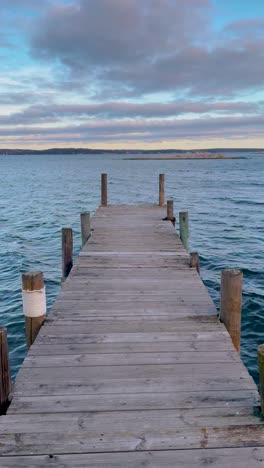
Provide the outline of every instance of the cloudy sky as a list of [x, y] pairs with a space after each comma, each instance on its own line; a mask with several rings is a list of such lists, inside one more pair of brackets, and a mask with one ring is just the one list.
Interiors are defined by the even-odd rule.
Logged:
[[114, 148], [264, 147], [264, 0], [0, 0], [0, 53], [1, 61], [0, 84], [0, 148], [17, 147], [40, 148], [67, 146]]

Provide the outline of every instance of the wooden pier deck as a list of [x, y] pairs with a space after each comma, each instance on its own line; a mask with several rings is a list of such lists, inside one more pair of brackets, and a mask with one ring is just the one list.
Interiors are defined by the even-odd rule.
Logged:
[[166, 215], [165, 209], [154, 205], [122, 206], [99, 207], [92, 220], [92, 235], [80, 254], [35, 342], [32, 346], [17, 377], [12, 403], [6, 416], [0, 417], [0, 467], [143, 468], [190, 468], [195, 467], [230, 468], [249, 468], [264, 467], [264, 433], [263, 422], [257, 413], [259, 398], [255, 384], [241, 361], [224, 326], [218, 320], [215, 307], [196, 270], [189, 268], [189, 255], [185, 250], [171, 222], [162, 220]]

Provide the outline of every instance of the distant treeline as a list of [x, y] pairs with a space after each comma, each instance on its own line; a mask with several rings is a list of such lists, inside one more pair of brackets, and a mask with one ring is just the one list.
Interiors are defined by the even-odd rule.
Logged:
[[252, 148], [251, 149], [245, 148], [239, 148], [235, 149], [231, 148], [221, 148], [190, 150], [171, 149], [161, 150], [143, 150], [139, 149], [135, 150], [104, 150], [98, 149], [76, 148], [52, 148], [44, 150], [20, 149], [0, 149], [0, 154], [9, 155], [24, 155], [28, 154], [37, 155], [41, 155], [50, 154], [54, 155], [77, 154], [89, 154], [93, 155], [100, 154], [142, 154], [159, 154], [182, 153], [187, 153], [206, 152], [210, 153], [229, 152], [237, 153], [238, 152], [257, 152], [259, 153], [264, 152], [264, 149]]

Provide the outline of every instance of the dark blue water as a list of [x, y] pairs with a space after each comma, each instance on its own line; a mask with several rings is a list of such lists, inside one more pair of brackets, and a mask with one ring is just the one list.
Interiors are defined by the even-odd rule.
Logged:
[[1, 258], [0, 281], [0, 326], [7, 326], [12, 367], [12, 373], [14, 377], [25, 355], [24, 321], [22, 313], [21, 288], [21, 272], [40, 269], [45, 275], [49, 309], [60, 289], [61, 265], [61, 240], [60, 235], [61, 227], [74, 227], [74, 251], [77, 256], [80, 246], [80, 234], [79, 213], [85, 209], [93, 213], [100, 201], [100, 173], [106, 171], [109, 175], [109, 203], [127, 203], [156, 202], [158, 195], [158, 174], [163, 171], [166, 175], [166, 196], [175, 198], [175, 212], [185, 209], [189, 211], [191, 227], [191, 249], [199, 251], [201, 258], [202, 276], [215, 303], [219, 307], [219, 290], [221, 270], [225, 268], [241, 268], [244, 274], [242, 341], [242, 358], [253, 376], [257, 381], [257, 364], [256, 353], [258, 344], [264, 342], [264, 271], [263, 267], [264, 251], [264, 156], [248, 154], [245, 159], [216, 160], [144, 161], [123, 160], [122, 156], [74, 156], [0, 156], [1, 183], [0, 188], [0, 250]]

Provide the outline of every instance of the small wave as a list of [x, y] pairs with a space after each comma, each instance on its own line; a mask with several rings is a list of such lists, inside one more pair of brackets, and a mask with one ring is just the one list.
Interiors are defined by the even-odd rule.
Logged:
[[258, 205], [256, 206], [264, 206], [264, 202], [256, 200], [249, 200], [245, 199], [239, 200], [233, 200], [235, 199], [231, 200], [233, 203], [238, 204], [249, 205], [254, 206]]
[[255, 277], [256, 275], [260, 276], [259, 275], [263, 276], [263, 281], [264, 279], [263, 269], [259, 264], [257, 269], [249, 268], [242, 268], [243, 275], [248, 278]]

